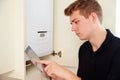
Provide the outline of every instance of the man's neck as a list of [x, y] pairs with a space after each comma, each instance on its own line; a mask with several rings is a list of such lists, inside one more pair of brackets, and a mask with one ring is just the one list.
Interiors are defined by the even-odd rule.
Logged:
[[94, 33], [92, 37], [89, 39], [91, 40], [89, 40], [92, 46], [92, 48], [94, 52], [98, 50], [104, 41], [106, 37], [107, 31], [103, 28], [99, 29], [97, 29]]

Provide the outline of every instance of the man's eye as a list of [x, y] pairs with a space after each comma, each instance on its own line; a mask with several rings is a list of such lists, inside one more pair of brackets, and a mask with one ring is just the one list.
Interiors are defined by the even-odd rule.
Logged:
[[79, 23], [79, 20], [78, 20], [73, 23], [77, 24]]

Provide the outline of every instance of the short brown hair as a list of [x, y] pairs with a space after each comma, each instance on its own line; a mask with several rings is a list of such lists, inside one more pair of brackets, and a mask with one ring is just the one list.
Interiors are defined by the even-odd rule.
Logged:
[[70, 16], [74, 11], [79, 10], [80, 10], [80, 14], [81, 14], [86, 18], [88, 18], [91, 13], [94, 12], [96, 13], [98, 17], [100, 22], [102, 23], [102, 9], [99, 3], [95, 0], [76, 0], [76, 1], [69, 5], [64, 11], [64, 12], [66, 16]]

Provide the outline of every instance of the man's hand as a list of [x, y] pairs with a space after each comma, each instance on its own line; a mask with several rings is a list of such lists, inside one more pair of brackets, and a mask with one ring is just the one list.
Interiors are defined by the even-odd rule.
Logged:
[[82, 80], [75, 75], [75, 74], [68, 70], [64, 67], [56, 63], [51, 61], [41, 60], [39, 61], [38, 61], [35, 63], [45, 65], [44, 70], [47, 74], [49, 76], [53, 79], [51, 80]]

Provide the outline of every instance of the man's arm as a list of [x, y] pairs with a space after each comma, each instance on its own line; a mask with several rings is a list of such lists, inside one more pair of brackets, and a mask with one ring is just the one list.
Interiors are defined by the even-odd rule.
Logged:
[[61, 80], [82, 80], [78, 77], [72, 72], [60, 65], [56, 63], [51, 61], [41, 60], [39, 61], [38, 61], [35, 63], [45, 65], [44, 71], [46, 72], [48, 76], [49, 76], [54, 80], [60, 79]]

